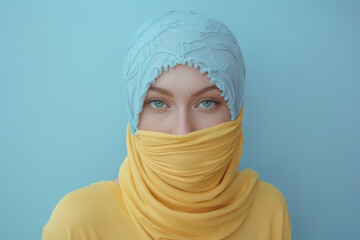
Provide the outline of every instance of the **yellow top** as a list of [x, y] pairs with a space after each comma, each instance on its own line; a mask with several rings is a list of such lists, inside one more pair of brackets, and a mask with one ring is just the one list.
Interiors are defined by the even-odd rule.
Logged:
[[[122, 198], [120, 187], [112, 181], [100, 181], [66, 194], [59, 202], [55, 208], [49, 220], [43, 229], [42, 240], [117, 240], [121, 239], [132, 240], [136, 240], [141, 239], [136, 230], [121, 206]], [[237, 239], [267, 240], [291, 240], [291, 235], [290, 220], [287, 205], [285, 199], [280, 191], [272, 185], [263, 181], [258, 181], [256, 193], [247, 217], [237, 234]]]

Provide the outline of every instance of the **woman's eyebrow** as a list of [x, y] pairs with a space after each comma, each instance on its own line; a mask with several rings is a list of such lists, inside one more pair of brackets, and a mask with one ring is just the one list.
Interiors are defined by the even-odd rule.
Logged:
[[[150, 92], [150, 90], [158, 92], [172, 97], [173, 95], [172, 93], [167, 90], [162, 88], [156, 87], [152, 86], [154, 87], [150, 87], [149, 90]], [[192, 94], [191, 97], [197, 96], [203, 93], [213, 89], [218, 89], [215, 85], [211, 86], [201, 89], [198, 91]]]
[[165, 89], [157, 87], [150, 87], [148, 91], [150, 91], [150, 90], [158, 92], [172, 97], [173, 95], [172, 93]]
[[205, 92], [209, 91], [213, 89], [219, 89], [214, 85], [207, 87], [200, 90], [192, 94], [191, 97], [197, 96]]

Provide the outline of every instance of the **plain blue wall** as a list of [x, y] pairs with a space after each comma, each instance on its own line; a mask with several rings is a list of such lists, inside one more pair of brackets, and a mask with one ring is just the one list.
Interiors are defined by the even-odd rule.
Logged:
[[123, 57], [131, 33], [148, 17], [165, 10], [195, 10], [224, 21], [237, 37], [244, 56], [247, 71], [244, 121], [244, 147], [239, 169], [252, 168], [260, 173], [260, 178], [278, 187], [288, 200], [294, 240], [343, 239], [354, 239], [360, 236], [360, 186], [359, 181], [360, 139], [360, 71], [360, 6], [359, 1], [208, 1], [183, 0], [179, 1], [69, 1], [8, 1], [0, 0], [0, 221], [0, 238], [8, 240], [17, 239], [40, 239], [42, 229], [58, 201], [67, 193], [97, 181], [110, 180], [116, 177], [121, 163], [126, 155], [125, 132], [127, 121], [121, 84]]

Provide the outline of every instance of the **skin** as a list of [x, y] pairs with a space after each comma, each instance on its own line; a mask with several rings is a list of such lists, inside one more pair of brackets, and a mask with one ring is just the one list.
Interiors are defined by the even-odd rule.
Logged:
[[[201, 74], [199, 68], [195, 69], [187, 65], [178, 65], [173, 68], [169, 68], [168, 72], [163, 71], [154, 84], [149, 89], [144, 101], [143, 110], [140, 115], [138, 130], [147, 130], [179, 135], [183, 135], [194, 131], [210, 127], [231, 120], [230, 111], [225, 100], [221, 95], [222, 92], [213, 84], [210, 83], [210, 79], [207, 77], [207, 73]], [[112, 181], [118, 184], [117, 178]]]

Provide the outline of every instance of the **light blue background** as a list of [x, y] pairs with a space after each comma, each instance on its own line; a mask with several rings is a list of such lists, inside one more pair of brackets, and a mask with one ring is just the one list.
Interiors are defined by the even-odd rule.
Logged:
[[127, 119], [121, 83], [123, 58], [130, 35], [144, 20], [160, 11], [192, 9], [224, 21], [237, 37], [244, 56], [247, 72], [245, 99], [245, 113], [243, 122], [244, 146], [239, 169], [252, 168], [260, 173], [260, 178], [278, 187], [286, 197], [290, 213], [294, 240], [343, 239], [357, 239], [360, 235], [360, 186], [359, 181], [360, 139], [360, 71], [360, 1], [249, 1], [196, 1], [192, 0], [172, 1], [35, 1], [8, 1], [0, 0], [0, 235], [0, 239], [40, 239], [42, 229], [58, 201], [67, 193], [97, 181], [110, 180], [117, 176], [119, 167], [126, 155], [125, 134]]

